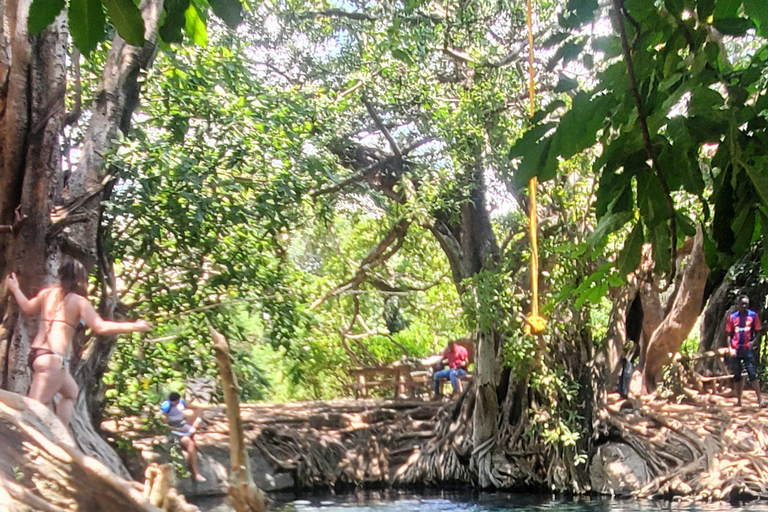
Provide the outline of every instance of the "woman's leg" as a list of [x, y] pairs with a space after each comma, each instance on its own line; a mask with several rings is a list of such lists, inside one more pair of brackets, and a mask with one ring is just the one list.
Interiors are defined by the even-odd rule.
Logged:
[[34, 360], [33, 367], [33, 374], [32, 383], [27, 397], [49, 406], [53, 398], [59, 391], [62, 385], [61, 375], [62, 371], [60, 359], [54, 355], [41, 355]]
[[56, 413], [64, 425], [68, 427], [78, 394], [78, 389], [75, 381], [73, 377], [66, 368], [62, 370], [64, 374], [63, 383], [59, 391], [62, 396], [56, 407]]

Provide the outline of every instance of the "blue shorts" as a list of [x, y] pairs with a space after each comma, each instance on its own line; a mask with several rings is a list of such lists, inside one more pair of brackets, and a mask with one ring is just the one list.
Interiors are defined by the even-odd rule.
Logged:
[[751, 349], [740, 349], [735, 356], [731, 358], [731, 368], [734, 378], [734, 382], [741, 382], [742, 378], [742, 368], [746, 369], [749, 381], [750, 383], [758, 379], [757, 374], [754, 355]]

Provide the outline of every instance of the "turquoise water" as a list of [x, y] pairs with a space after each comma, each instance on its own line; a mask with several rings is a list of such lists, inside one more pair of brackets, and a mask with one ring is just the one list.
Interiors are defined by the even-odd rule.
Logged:
[[[287, 495], [270, 496], [273, 502], [269, 509], [279, 512], [653, 512], [662, 511], [677, 512], [768, 512], [768, 503], [756, 502], [740, 505], [730, 505], [726, 503], [706, 503], [690, 504], [675, 502], [623, 500], [598, 497], [594, 498], [560, 499], [547, 496], [522, 494], [463, 492], [449, 492], [420, 494], [391, 491], [367, 491], [363, 492], [334, 495], [314, 495], [298, 497]], [[221, 505], [199, 503], [200, 509], [209, 512], [224, 512], [232, 509]]]

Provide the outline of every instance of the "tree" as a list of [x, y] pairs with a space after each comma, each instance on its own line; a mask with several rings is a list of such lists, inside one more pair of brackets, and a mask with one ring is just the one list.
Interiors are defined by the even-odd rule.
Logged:
[[[652, 263], [654, 274], [644, 279], [653, 288], [674, 288], [668, 305], [647, 303], [645, 294], [643, 305], [649, 318], [697, 317], [704, 305], [706, 272], [700, 271], [696, 291], [683, 302], [678, 294], [683, 282], [676, 280], [677, 254], [686, 237], [694, 237], [697, 223], [702, 227], [705, 260], [712, 273], [707, 290], [715, 289], [730, 266], [745, 254], [752, 244], [765, 237], [766, 202], [761, 191], [765, 189], [766, 170], [762, 149], [766, 141], [765, 96], [762, 91], [768, 54], [765, 41], [768, 13], [760, 2], [666, 2], [662, 8], [643, 2], [613, 2], [608, 10], [614, 31], [610, 36], [598, 37], [583, 28], [605, 15], [594, 0], [570, 2], [560, 18], [563, 30], [576, 30], [553, 39], [559, 43], [553, 61], [563, 61], [595, 70], [597, 83], [573, 94], [572, 105], [556, 125], [540, 121], [516, 144], [511, 153], [522, 158], [520, 179], [536, 174], [547, 180], [561, 158], [567, 158], [599, 143], [602, 153], [592, 167], [600, 179], [595, 207], [599, 222], [595, 232], [602, 235], [628, 229], [623, 259], [616, 259], [615, 270], [624, 275], [641, 265], [639, 248], [647, 240], [652, 251], [645, 260]], [[677, 351], [687, 335], [682, 330], [672, 337], [669, 322], [651, 321], [659, 329], [646, 333], [641, 358], [647, 386], [654, 387], [668, 351]], [[659, 350], [655, 345], [660, 339], [667, 339]], [[593, 57], [598, 51], [605, 56], [599, 61]]]
[[[131, 46], [119, 34], [113, 37], [94, 94], [94, 105], [89, 109], [88, 124], [79, 143], [80, 160], [75, 167], [62, 171], [62, 152], [59, 139], [64, 127], [80, 120], [79, 71], [80, 58], [77, 52], [69, 53], [69, 32], [63, 16], [57, 15], [64, 3], [52, 7], [39, 1], [32, 6], [29, 0], [14, 0], [3, 4], [3, 26], [10, 30], [2, 36], [4, 80], [2, 101], [5, 108], [0, 124], [3, 147], [0, 151], [0, 218], [6, 219], [19, 204], [29, 218], [18, 235], [0, 239], [0, 275], [12, 270], [18, 273], [26, 293], [35, 292], [52, 279], [61, 254], [69, 254], [83, 261], [90, 270], [97, 264], [102, 282], [107, 282], [111, 272], [100, 246], [102, 234], [99, 230], [103, 199], [108, 198], [113, 183], [104, 159], [112, 150], [119, 131], [127, 132], [139, 96], [140, 77], [152, 63], [159, 43], [158, 33], [162, 30], [167, 43], [181, 39], [179, 19], [204, 11], [202, 5], [177, 10], [178, 5], [164, 5], [162, 1], [148, 0], [139, 5], [140, 17], [122, 2], [108, 2], [107, 9], [119, 32], [135, 43], [143, 42], [143, 46]], [[101, 340], [91, 359], [79, 366], [76, 375], [81, 391], [72, 428], [79, 445], [85, 453], [95, 455], [119, 474], [126, 476], [127, 472], [117, 456], [95, 433], [91, 425], [88, 409], [114, 347], [113, 340]], [[34, 320], [20, 317], [16, 307], [9, 303], [2, 306], [2, 331], [0, 335], [0, 377], [4, 388], [24, 394], [30, 381], [25, 361], [31, 338], [35, 331]], [[69, 13], [77, 46], [87, 54], [102, 37], [104, 21], [102, 5], [98, 2], [86, 9], [82, 1], [70, 3]], [[75, 71], [75, 107], [70, 114], [66, 110], [67, 72], [70, 62]], [[100, 312], [107, 317], [113, 317], [116, 305], [106, 287]], [[198, 18], [197, 28], [199, 40], [206, 27]], [[143, 18], [143, 38], [135, 26]], [[164, 11], [164, 26], [159, 27]]]
[[[378, 238], [346, 279], [329, 292], [360, 288], [377, 268], [398, 253], [413, 229], [427, 229], [443, 250], [468, 320], [477, 335], [477, 375], [469, 399], [462, 401], [461, 428], [477, 449], [471, 452], [447, 444], [439, 449], [458, 450], [461, 462], [440, 469], [446, 479], [476, 477], [482, 486], [510, 485], [521, 477], [512, 447], [522, 442], [519, 432], [531, 425], [530, 404], [554, 411], [534, 443], [548, 444], [552, 467], [577, 463], [578, 419], [563, 413], [579, 397], [589, 405], [589, 387], [587, 363], [591, 355], [590, 336], [578, 327], [586, 324], [586, 317], [565, 297], [559, 312], [573, 320], [573, 331], [557, 322], [557, 333], [539, 341], [523, 336], [519, 315], [527, 307], [525, 295], [528, 279], [521, 267], [526, 255], [521, 216], [509, 215], [503, 238], [498, 236], [488, 206], [487, 187], [503, 177], [513, 202], [527, 206], [520, 188], [512, 183], [507, 153], [526, 113], [520, 106], [522, 80], [514, 64], [525, 43], [524, 12], [513, 7], [480, 2], [472, 6], [428, 5], [353, 7], [348, 10], [325, 10], [312, 4], [285, 16], [285, 24], [274, 44], [290, 68], [278, 78], [299, 87], [322, 91], [312, 146], [329, 151], [339, 164], [331, 183], [315, 192], [316, 198], [335, 194], [347, 200], [372, 201], [383, 213]], [[569, 207], [554, 193], [539, 213], [553, 216], [551, 237], [571, 235], [585, 241]], [[562, 265], [553, 257], [543, 268], [554, 273], [562, 272]], [[550, 482], [555, 471], [537, 471], [536, 478]], [[570, 267], [580, 276], [591, 267], [577, 263]], [[426, 464], [443, 464], [442, 450], [439, 455]], [[309, 39], [308, 44], [292, 46], [288, 41]], [[265, 54], [266, 66], [272, 69], [278, 65]], [[554, 354], [548, 360], [543, 346], [548, 345]], [[292, 62], [304, 64], [290, 69]]]

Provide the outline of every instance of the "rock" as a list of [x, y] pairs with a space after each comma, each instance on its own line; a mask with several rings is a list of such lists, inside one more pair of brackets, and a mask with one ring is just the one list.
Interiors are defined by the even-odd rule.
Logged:
[[645, 462], [635, 450], [623, 443], [608, 443], [599, 447], [594, 456], [589, 470], [592, 489], [596, 492], [606, 494], [622, 496], [631, 495], [633, 491], [637, 490], [649, 482], [649, 472]]
[[[196, 482], [189, 478], [177, 478], [177, 488], [180, 493], [190, 497], [224, 495], [227, 491], [227, 480], [230, 469], [230, 456], [228, 443], [219, 445], [205, 445], [199, 446], [198, 455], [199, 472], [206, 478], [206, 482]], [[295, 482], [292, 474], [277, 472], [269, 461], [264, 458], [257, 448], [250, 448], [250, 457], [251, 471], [256, 484], [262, 491], [276, 491], [295, 488]], [[142, 458], [147, 462], [166, 463], [171, 460], [169, 449], [164, 449], [160, 451], [148, 450], [142, 451]]]
[[324, 428], [329, 429], [342, 429], [348, 427], [350, 424], [350, 419], [346, 414], [332, 413], [323, 413], [309, 418], [309, 423], [312, 428], [319, 430]]

